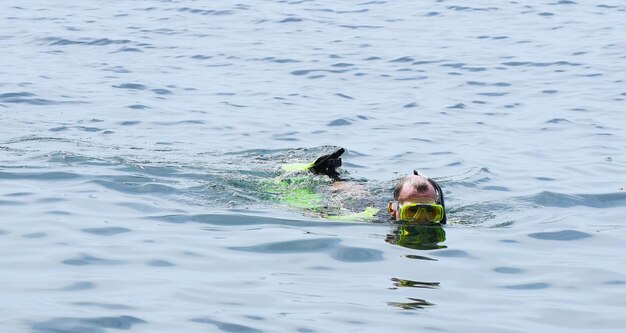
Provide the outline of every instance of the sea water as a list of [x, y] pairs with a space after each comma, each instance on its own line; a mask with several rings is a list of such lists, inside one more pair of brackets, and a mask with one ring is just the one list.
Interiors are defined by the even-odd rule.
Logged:
[[[626, 6], [623, 1], [403, 1], [155, 1], [87, 1], [57, 2], [26, 0], [0, 3], [0, 214], [0, 324], [2, 332], [319, 332], [623, 332], [626, 327], [626, 258], [624, 254], [626, 204], [625, 59]], [[277, 163], [312, 160], [331, 146], [346, 147], [343, 172], [374, 190], [381, 201], [389, 200], [394, 181], [415, 169], [439, 181], [445, 193], [450, 222], [437, 246], [423, 247], [400, 241], [398, 227], [389, 223], [331, 222], [265, 198], [255, 185], [259, 179], [276, 177]]]

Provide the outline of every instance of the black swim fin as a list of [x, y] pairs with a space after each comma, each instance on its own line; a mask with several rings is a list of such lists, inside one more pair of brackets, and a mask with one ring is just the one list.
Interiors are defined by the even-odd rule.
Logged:
[[312, 173], [317, 174], [324, 174], [328, 176], [332, 179], [336, 181], [341, 180], [339, 173], [335, 170], [342, 165], [342, 161], [340, 157], [345, 151], [345, 149], [341, 148], [333, 153], [324, 155], [318, 158], [312, 165], [309, 169]]

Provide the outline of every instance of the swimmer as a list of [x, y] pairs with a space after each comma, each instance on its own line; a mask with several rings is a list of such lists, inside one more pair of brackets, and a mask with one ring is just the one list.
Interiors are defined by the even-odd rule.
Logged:
[[[400, 179], [393, 192], [394, 200], [389, 202], [386, 209], [393, 221], [397, 223], [401, 222], [419, 224], [446, 224], [445, 206], [442, 189], [435, 181], [413, 171], [413, 174]], [[318, 175], [327, 175], [333, 181], [330, 187], [332, 195], [339, 196], [346, 194], [352, 198], [368, 198], [368, 193], [363, 185], [342, 180], [337, 170], [342, 164], [340, 157], [345, 151], [342, 147], [335, 152], [321, 156], [313, 163], [306, 165], [304, 169]], [[380, 209], [373, 207], [376, 206], [369, 201], [362, 213], [352, 213], [340, 215], [325, 216], [325, 218], [336, 220], [346, 220], [353, 219], [374, 221]]]

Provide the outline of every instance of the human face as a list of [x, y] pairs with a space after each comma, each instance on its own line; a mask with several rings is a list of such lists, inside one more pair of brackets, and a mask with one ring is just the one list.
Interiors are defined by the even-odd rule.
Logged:
[[419, 193], [413, 186], [405, 185], [399, 193], [397, 199], [389, 203], [387, 209], [393, 219], [400, 220], [408, 220], [419, 223], [432, 222], [440, 220], [443, 212], [443, 208], [436, 204], [436, 193], [433, 187], [429, 187], [428, 191]]

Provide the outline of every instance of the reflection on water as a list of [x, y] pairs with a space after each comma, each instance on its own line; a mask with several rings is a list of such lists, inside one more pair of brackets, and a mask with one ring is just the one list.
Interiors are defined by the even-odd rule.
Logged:
[[425, 282], [408, 280], [404, 279], [392, 278], [393, 284], [395, 287], [390, 289], [396, 289], [400, 287], [426, 288], [432, 289], [437, 288], [441, 285], [440, 284], [439, 282]]
[[434, 261], [438, 261], [438, 259], [430, 258], [431, 257], [417, 255], [411, 254], [406, 254], [408, 255], [403, 255], [404, 258], [421, 260]]
[[410, 302], [388, 302], [388, 305], [396, 307], [403, 309], [410, 310], [415, 309], [419, 309], [430, 306], [433, 306], [434, 304], [422, 299], [414, 298], [407, 298], [412, 301]]
[[[445, 241], [445, 232], [441, 225], [437, 224], [419, 225], [403, 223], [393, 223], [391, 227], [390, 233], [386, 235], [385, 241], [390, 244], [398, 245], [404, 247], [417, 250], [430, 250], [446, 248], [446, 246], [441, 244]], [[428, 282], [397, 278], [391, 278], [393, 285], [392, 290], [405, 287], [414, 288], [436, 289], [440, 287], [440, 282]], [[434, 304], [423, 299], [418, 298], [408, 297], [409, 302], [387, 302], [388, 305], [406, 310], [419, 309], [434, 305]], [[410, 254], [406, 254], [404, 258], [432, 261], [438, 260], [425, 256]]]
[[441, 245], [445, 240], [445, 230], [439, 225], [422, 225], [400, 224], [392, 224], [390, 233], [387, 236], [385, 240], [387, 243], [394, 244], [409, 248], [420, 250], [428, 250], [446, 248], [446, 245]]

